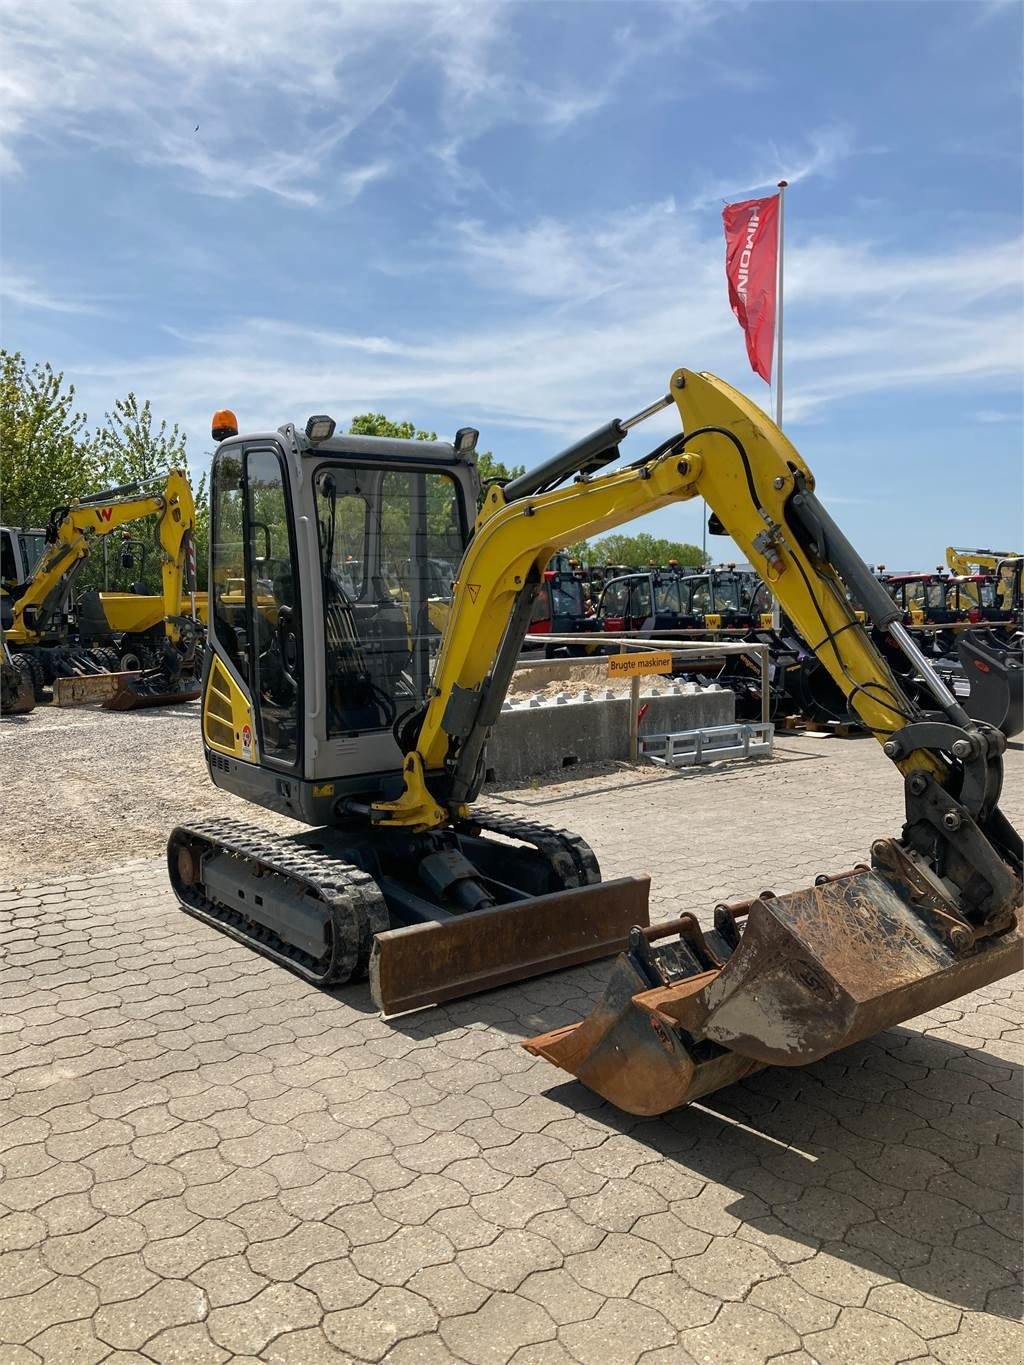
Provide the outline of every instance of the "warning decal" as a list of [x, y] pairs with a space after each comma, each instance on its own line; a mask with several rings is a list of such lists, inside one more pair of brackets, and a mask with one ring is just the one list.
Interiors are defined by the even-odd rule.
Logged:
[[475, 604], [482, 585], [470, 583], [467, 586], [467, 590], [470, 595], [472, 602]]

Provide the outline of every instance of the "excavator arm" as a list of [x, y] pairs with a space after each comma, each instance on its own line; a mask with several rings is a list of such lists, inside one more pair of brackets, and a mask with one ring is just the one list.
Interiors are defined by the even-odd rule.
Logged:
[[1021, 556], [1020, 551], [998, 551], [986, 549], [974, 549], [949, 546], [946, 550], [946, 563], [950, 570], [956, 575], [967, 575], [980, 571], [996, 572], [1004, 561], [1020, 560]]
[[80, 499], [69, 507], [54, 509], [47, 530], [47, 549], [12, 607], [12, 624], [5, 637], [14, 645], [38, 644], [47, 634], [66, 603], [74, 577], [89, 555], [91, 535], [105, 536], [134, 521], [150, 516], [158, 516], [157, 531], [161, 560], [162, 594], [168, 638], [175, 644], [180, 640], [183, 593], [187, 573], [188, 543], [195, 530], [195, 506], [189, 481], [181, 471], [171, 470], [160, 491], [145, 491], [141, 484], [126, 485]]
[[[484, 742], [504, 699], [543, 567], [558, 548], [669, 504], [701, 496], [765, 581], [902, 776], [907, 818], [900, 836], [874, 842], [870, 865], [819, 877], [808, 890], [717, 908], [712, 931], [688, 913], [671, 924], [632, 930], [628, 951], [616, 961], [604, 998], [587, 1019], [524, 1043], [627, 1111], [655, 1115], [735, 1081], [766, 1065], [803, 1065], [1021, 968], [1021, 840], [998, 809], [1005, 738], [991, 727], [971, 721], [902, 626], [899, 612], [815, 496], [813, 475], [784, 434], [745, 396], [710, 375], [677, 370], [666, 398], [627, 422], [612, 423], [561, 455], [502, 488], [490, 487], [454, 588], [452, 609], [426, 706], [399, 734], [405, 754], [402, 795], [371, 807], [374, 820], [423, 831], [465, 818], [480, 785]], [[674, 401], [684, 432], [622, 470], [601, 475], [630, 426]], [[851, 597], [864, 607], [872, 625], [890, 636], [924, 680], [935, 706], [925, 711], [907, 697], [858, 618]]]

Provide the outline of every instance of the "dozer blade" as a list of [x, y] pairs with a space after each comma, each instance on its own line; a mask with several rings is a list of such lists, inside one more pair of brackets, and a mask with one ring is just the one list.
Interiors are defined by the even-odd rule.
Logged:
[[736, 941], [722, 967], [692, 972], [653, 986], [654, 976], [670, 977], [681, 959], [673, 944], [658, 948], [659, 930], [632, 936], [630, 951], [617, 960], [603, 1000], [583, 1022], [527, 1041], [524, 1047], [571, 1073], [621, 1109], [646, 1116], [662, 1113], [734, 1082], [766, 1065], [801, 1066], [1013, 973], [1024, 965], [1024, 948], [1019, 909], [1009, 930], [978, 939], [956, 927], [950, 935], [939, 913], [911, 909], [912, 888], [896, 874], [876, 869], [849, 872], [793, 894], [762, 898], [732, 910], [728, 935], [711, 934], [711, 953]]
[[630, 877], [518, 901], [513, 904], [377, 933], [370, 962], [370, 987], [375, 1002], [386, 1016], [401, 1013], [613, 955], [626, 947], [632, 925], [649, 924], [649, 877]]
[[957, 649], [962, 667], [970, 685], [970, 693], [964, 704], [970, 716], [994, 726], [1010, 739], [1024, 730], [1024, 667], [1019, 642], [1000, 640], [990, 632], [966, 631], [957, 639]]

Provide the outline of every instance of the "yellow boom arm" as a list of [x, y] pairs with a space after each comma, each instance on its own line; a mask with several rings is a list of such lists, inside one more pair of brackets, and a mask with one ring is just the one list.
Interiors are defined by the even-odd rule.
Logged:
[[189, 480], [180, 470], [171, 470], [161, 492], [116, 494], [85, 499], [71, 505], [50, 532], [52, 540], [24, 590], [13, 604], [11, 628], [4, 635], [13, 644], [37, 644], [46, 633], [48, 621], [63, 605], [71, 577], [88, 556], [90, 535], [107, 535], [126, 524], [154, 514], [158, 517], [158, 540], [161, 556], [162, 593], [168, 638], [177, 644], [181, 632], [174, 619], [181, 615], [186, 566], [186, 539], [195, 529], [195, 507]]
[[[397, 801], [376, 803], [373, 815], [379, 821], [428, 829], [466, 812], [463, 804], [434, 798], [426, 775], [443, 771], [460, 739], [473, 733], [474, 703], [481, 701], [507, 626], [526, 584], [536, 582], [555, 550], [671, 504], [702, 496], [752, 563], [866, 725], [883, 744], [917, 714], [860, 622], [841, 579], [828, 558], [806, 549], [792, 532], [787, 504], [814, 490], [813, 475], [787, 438], [754, 403], [715, 376], [678, 369], [669, 384], [687, 436], [662, 455], [606, 475], [586, 476], [567, 486], [508, 501], [499, 486], [490, 488], [454, 587], [451, 612], [416, 746], [404, 759], [405, 790]], [[942, 781], [946, 774], [939, 756], [918, 750], [899, 763], [902, 770], [925, 769]]]
[[946, 561], [950, 570], [957, 575], [969, 575], [975, 572], [993, 572], [998, 570], [1003, 561], [1020, 559], [1021, 555], [1019, 551], [997, 551], [981, 549], [971, 549], [951, 546], [946, 548]]

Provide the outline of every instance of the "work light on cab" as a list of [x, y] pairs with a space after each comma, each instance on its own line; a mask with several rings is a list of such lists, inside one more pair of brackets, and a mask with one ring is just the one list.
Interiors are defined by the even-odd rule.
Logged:
[[305, 435], [312, 445], [317, 445], [331, 438], [335, 432], [336, 426], [334, 419], [325, 415], [316, 415], [309, 418], [305, 426]]

